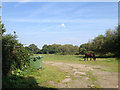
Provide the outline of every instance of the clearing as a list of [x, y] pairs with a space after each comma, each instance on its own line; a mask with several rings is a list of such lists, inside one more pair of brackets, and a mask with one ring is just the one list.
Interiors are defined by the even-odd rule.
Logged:
[[[60, 69], [66, 73], [66, 78], [61, 82], [57, 83], [57, 84], [52, 81], [49, 81], [49, 84], [55, 87], [60, 88], [118, 88], [118, 73], [116, 72], [108, 72], [109, 68], [105, 68], [100, 66], [101, 65], [89, 65], [77, 64], [67, 63], [52, 61], [43, 61], [43, 63], [49, 65], [58, 67]], [[56, 72], [55, 74], [57, 74]]]

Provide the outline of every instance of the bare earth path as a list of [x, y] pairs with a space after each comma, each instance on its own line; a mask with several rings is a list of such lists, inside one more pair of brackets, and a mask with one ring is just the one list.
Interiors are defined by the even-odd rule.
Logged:
[[63, 80], [62, 81], [62, 82], [56, 84], [52, 81], [49, 82], [51, 85], [59, 88], [97, 88], [95, 87], [102, 88], [118, 88], [118, 73], [114, 72], [110, 72], [104, 71], [102, 70], [107, 70], [107, 68], [104, 68], [98, 65], [93, 65], [95, 66], [89, 65], [76, 64], [66, 63], [61, 62], [49, 61], [43, 61], [44, 64], [46, 64], [58, 67], [67, 74], [66, 78]]

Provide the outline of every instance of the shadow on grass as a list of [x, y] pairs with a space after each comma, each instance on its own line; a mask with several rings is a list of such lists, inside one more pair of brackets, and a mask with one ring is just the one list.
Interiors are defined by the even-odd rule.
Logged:
[[96, 58], [115, 58], [115, 56], [96, 56]]
[[[114, 56], [94, 56], [97, 58], [117, 58]], [[77, 58], [84, 58], [84, 56], [74, 56]]]
[[9, 76], [2, 76], [2, 90], [10, 88], [12, 88], [20, 90], [24, 90], [28, 88], [33, 89], [41, 88], [42, 89], [46, 89], [59, 90], [56, 88], [51, 88], [43, 87], [39, 86], [34, 77], [24, 77], [13, 75]]
[[120, 61], [120, 57], [115, 58]]

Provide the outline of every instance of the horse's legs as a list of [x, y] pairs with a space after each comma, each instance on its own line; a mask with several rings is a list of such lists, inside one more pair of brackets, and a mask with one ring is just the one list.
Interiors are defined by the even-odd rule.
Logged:
[[84, 60], [85, 62], [86, 57], [85, 55]]
[[96, 57], [94, 57], [94, 61], [96, 61]]
[[92, 57], [90, 57], [90, 62], [92, 59]]

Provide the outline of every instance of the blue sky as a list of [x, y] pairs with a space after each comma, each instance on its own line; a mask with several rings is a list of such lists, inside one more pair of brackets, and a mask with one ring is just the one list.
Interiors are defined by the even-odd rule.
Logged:
[[88, 40], [92, 40], [95, 37], [101, 34], [104, 34], [107, 29], [115, 29], [116, 26], [117, 28], [118, 20], [118, 3], [116, 2], [55, 2], [27, 2], [5, 2], [3, 3], [2, 4], [2, 21], [5, 25], [6, 30], [7, 28], [7, 33], [13, 33], [13, 30], [17, 32], [19, 42], [20, 42], [26, 45], [33, 43], [35, 44], [40, 48], [45, 44], [55, 44], [53, 43], [65, 45], [66, 44], [71, 44], [80, 46], [82, 44], [88, 42]]

